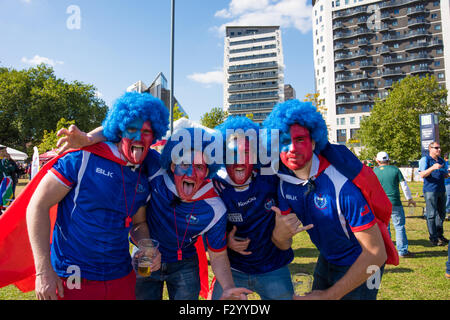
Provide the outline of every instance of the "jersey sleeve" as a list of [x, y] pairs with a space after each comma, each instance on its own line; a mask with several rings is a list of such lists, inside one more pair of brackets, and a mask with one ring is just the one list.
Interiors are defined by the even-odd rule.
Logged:
[[283, 181], [280, 181], [278, 185], [278, 190], [277, 194], [278, 198], [278, 207], [283, 215], [288, 214], [291, 212], [291, 209], [287, 200], [284, 196], [284, 191], [283, 187], [284, 185]]
[[145, 174], [149, 177], [153, 176], [161, 167], [160, 162], [160, 155], [156, 150], [150, 149], [143, 163], [144, 169]]
[[404, 177], [400, 169], [397, 169], [397, 173], [399, 181], [400, 182], [405, 181]]
[[419, 165], [418, 170], [419, 172], [424, 171], [427, 169], [426, 157], [422, 157], [419, 161]]
[[351, 182], [347, 181], [342, 188], [339, 196], [339, 200], [341, 204], [341, 209], [344, 216], [350, 227], [353, 232], [359, 232], [368, 229], [374, 225], [375, 225], [376, 221], [375, 217], [370, 207], [359, 189]]
[[215, 252], [220, 252], [226, 249], [227, 247], [226, 231], [227, 225], [227, 216], [226, 211], [212, 228], [207, 231], [205, 235], [206, 240], [208, 249]]
[[78, 172], [81, 165], [83, 155], [83, 151], [74, 151], [76, 152], [71, 152], [67, 154], [58, 160], [49, 171], [48, 174], [50, 174], [59, 182], [68, 188], [72, 188], [76, 184], [77, 180]]

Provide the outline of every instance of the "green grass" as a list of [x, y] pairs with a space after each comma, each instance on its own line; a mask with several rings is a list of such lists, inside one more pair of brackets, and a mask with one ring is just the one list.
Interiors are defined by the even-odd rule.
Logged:
[[[428, 233], [425, 219], [421, 219], [422, 209], [425, 205], [422, 196], [422, 183], [416, 182], [408, 183], [414, 198], [420, 208], [416, 208], [414, 215], [408, 215], [408, 208], [405, 208], [406, 220], [406, 228], [410, 251], [414, 252], [415, 256], [411, 258], [401, 258], [399, 266], [386, 266], [378, 296], [378, 300], [450, 300], [450, 281], [444, 277], [445, 269], [445, 264], [447, 260], [447, 246], [432, 247], [428, 239]], [[295, 258], [289, 267], [292, 274], [301, 272], [312, 273], [318, 256], [318, 251], [312, 243], [306, 233], [302, 233], [295, 236], [293, 243]], [[34, 299], [34, 293], [21, 293], [14, 285], [0, 289], [0, 300], [25, 300]], [[450, 238], [450, 222], [444, 221], [445, 238]], [[251, 294], [248, 299], [259, 299], [258, 294]], [[395, 240], [395, 232], [393, 226], [390, 226]], [[163, 299], [168, 299], [166, 292]], [[210, 280], [213, 275], [210, 271]]]

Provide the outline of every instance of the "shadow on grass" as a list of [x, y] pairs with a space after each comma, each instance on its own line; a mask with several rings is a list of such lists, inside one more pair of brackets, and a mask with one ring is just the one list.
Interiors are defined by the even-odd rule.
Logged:
[[[412, 259], [417, 258], [436, 257], [447, 257], [448, 255], [448, 251], [446, 247], [443, 247], [441, 248], [445, 248], [445, 250], [439, 251], [430, 251], [414, 252], [414, 256]], [[409, 258], [407, 259], [411, 259], [412, 258]]]
[[316, 262], [306, 263], [301, 263], [293, 262], [289, 264], [289, 269], [291, 273], [291, 274], [300, 273], [307, 273], [312, 275], [314, 271], [315, 265], [316, 267]]
[[428, 239], [408, 239], [408, 245], [411, 246], [421, 246], [430, 248], [433, 247], [431, 243]]
[[299, 248], [294, 250], [294, 256], [297, 257], [316, 258], [319, 256], [319, 251], [315, 248]]
[[409, 273], [414, 272], [414, 270], [409, 268], [403, 268], [396, 267], [392, 268], [385, 268], [384, 273], [384, 274], [389, 273]]

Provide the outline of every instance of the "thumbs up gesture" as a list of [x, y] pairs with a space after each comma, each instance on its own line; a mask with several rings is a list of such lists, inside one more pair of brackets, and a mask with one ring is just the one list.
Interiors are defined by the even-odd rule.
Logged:
[[306, 226], [302, 226], [302, 224], [295, 213], [290, 213], [286, 215], [283, 215], [278, 207], [274, 206], [270, 209], [276, 213], [275, 222], [275, 227], [272, 234], [272, 240], [279, 248], [283, 250], [287, 250], [290, 246], [292, 242], [292, 237], [298, 233], [311, 229], [313, 227], [312, 223]]

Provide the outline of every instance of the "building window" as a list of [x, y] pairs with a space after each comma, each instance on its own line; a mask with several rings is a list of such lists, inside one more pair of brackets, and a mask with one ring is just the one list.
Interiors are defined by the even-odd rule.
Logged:
[[322, 48], [322, 52], [326, 51], [325, 50], [325, 46], [323, 44]]
[[439, 1], [435, 1], [433, 4], [433, 6], [436, 6], [434, 7], [439, 6]]
[[431, 17], [432, 19], [436, 19], [438, 15], [436, 13], [432, 13], [434, 14], [431, 14]]
[[438, 75], [438, 79], [444, 79], [444, 73], [439, 73]]
[[345, 125], [345, 118], [341, 118], [340, 121], [340, 125]]
[[394, 11], [394, 14], [399, 14], [399, 9], [394, 9], [393, 13]]
[[320, 11], [323, 11], [323, 5], [320, 6]]
[[355, 117], [350, 117], [350, 124], [355, 124]]
[[437, 30], [441, 30], [441, 26], [442, 25], [438, 24], [436, 25], [435, 25], [434, 29]]
[[340, 5], [340, 0], [336, 0], [336, 7], [339, 7]]
[[435, 61], [434, 65], [435, 63], [435, 66], [440, 66], [440, 61]]

